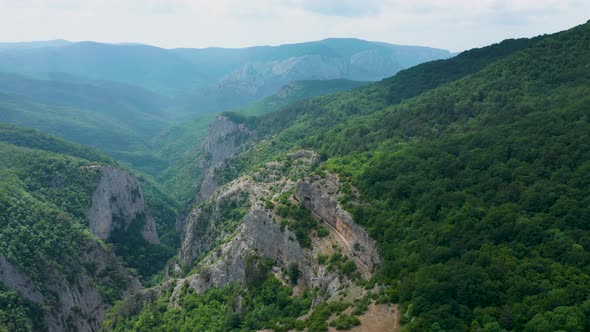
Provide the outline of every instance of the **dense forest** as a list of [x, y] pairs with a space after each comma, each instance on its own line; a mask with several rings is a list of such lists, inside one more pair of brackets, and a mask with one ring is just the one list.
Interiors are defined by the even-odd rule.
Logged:
[[47, 278], [62, 276], [71, 283], [82, 276], [90, 278], [107, 301], [112, 303], [121, 298], [123, 290], [128, 286], [128, 280], [114, 268], [107, 273], [96, 274], [95, 262], [88, 261], [88, 253], [95, 251], [98, 245], [107, 252], [117, 253], [128, 266], [135, 269], [131, 274], [139, 276], [146, 284], [158, 282], [166, 260], [174, 255], [178, 240], [174, 230], [175, 214], [174, 202], [152, 184], [145, 182], [146, 198], [154, 209], [162, 237], [160, 245], [153, 245], [140, 238], [139, 233], [131, 230], [106, 243], [98, 241], [88, 228], [88, 211], [90, 207], [92, 193], [100, 176], [90, 165], [116, 165], [115, 161], [96, 150], [62, 140], [35, 130], [1, 124], [0, 129], [0, 164], [2, 171], [0, 186], [0, 221], [2, 228], [0, 235], [0, 259], [11, 263], [31, 281], [45, 298], [53, 298], [54, 303], [45, 303], [44, 308], [39, 304], [24, 300], [14, 291], [1, 286], [0, 326], [10, 331], [44, 331], [43, 312], [59, 305], [57, 295], [45, 285]]
[[588, 118], [590, 75], [590, 23], [565, 32], [526, 40], [511, 40], [485, 48], [462, 53], [453, 59], [424, 64], [401, 72], [392, 78], [356, 91], [308, 100], [260, 118], [233, 117], [266, 135], [257, 148], [238, 156], [219, 174], [226, 182], [297, 146], [319, 150], [327, 161], [317, 172], [336, 172], [362, 193], [362, 201], [344, 198], [347, 208], [379, 243], [384, 262], [374, 282], [391, 285], [379, 300], [405, 303], [405, 324], [409, 330], [469, 330], [582, 331], [588, 328], [590, 313], [589, 236], [587, 222], [590, 218], [588, 183], [590, 123]]

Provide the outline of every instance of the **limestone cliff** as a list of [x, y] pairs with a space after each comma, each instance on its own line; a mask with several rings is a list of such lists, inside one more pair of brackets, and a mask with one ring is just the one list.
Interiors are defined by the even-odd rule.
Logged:
[[130, 225], [134, 222], [143, 222], [141, 229], [141, 234], [146, 241], [155, 244], [159, 243], [155, 221], [149, 212], [146, 205], [142, 189], [135, 176], [127, 172], [111, 166], [97, 166], [88, 166], [88, 168], [93, 168], [100, 171], [101, 175], [95, 190], [92, 195], [92, 205], [89, 211], [89, 225], [92, 232], [99, 238], [103, 240], [108, 240], [113, 231], [127, 231]]
[[[248, 277], [248, 259], [253, 256], [273, 260], [278, 276], [288, 282], [287, 277], [280, 272], [295, 264], [300, 272], [299, 287], [316, 288], [323, 294], [317, 301], [329, 299], [345, 288], [354, 287], [351, 276], [346, 276], [318, 261], [319, 256], [331, 256], [337, 252], [356, 265], [360, 273], [359, 278], [370, 279], [378, 258], [374, 243], [360, 226], [356, 225], [350, 216], [342, 209], [330, 190], [338, 191], [339, 187], [336, 177], [330, 176], [329, 186], [324, 181], [300, 180], [318, 161], [317, 155], [310, 151], [298, 151], [287, 156], [287, 160], [271, 162], [257, 172], [240, 178], [218, 189], [206, 201], [191, 212], [185, 224], [179, 262], [187, 270], [194, 269], [198, 272], [179, 278], [172, 296], [172, 303], [185, 284], [200, 293], [212, 287], [221, 287], [232, 282], [245, 282]], [[320, 237], [311, 232], [311, 245], [305, 246], [300, 243], [295, 233], [288, 225], [290, 221], [280, 216], [278, 205], [285, 203], [294, 206], [300, 206], [298, 200], [314, 202], [303, 203], [317, 218], [328, 230], [328, 236]], [[229, 213], [228, 209], [242, 213]]]
[[203, 176], [199, 179], [197, 201], [202, 201], [211, 195], [217, 189], [218, 184], [215, 178], [215, 169], [221, 165], [225, 160], [236, 155], [243, 143], [249, 138], [252, 133], [242, 124], [235, 123], [225, 116], [217, 116], [210, 126], [208, 135], [201, 147], [203, 155], [199, 161]]
[[324, 221], [334, 229], [345, 245], [346, 252], [350, 254], [367, 278], [379, 262], [379, 258], [376, 254], [376, 244], [361, 226], [355, 223], [350, 214], [343, 209], [338, 200], [338, 194], [340, 190], [340, 186], [337, 178], [334, 174], [324, 178], [316, 177], [312, 177], [304, 179], [298, 182], [295, 194], [296, 199], [307, 207], [313, 214], [317, 218]]

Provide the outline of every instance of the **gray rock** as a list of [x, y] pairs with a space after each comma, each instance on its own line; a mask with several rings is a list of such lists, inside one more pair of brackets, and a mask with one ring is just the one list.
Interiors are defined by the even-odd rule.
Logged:
[[132, 174], [111, 166], [104, 166], [96, 165], [87, 167], [97, 169], [101, 172], [101, 176], [97, 186], [92, 196], [92, 205], [89, 211], [89, 225], [92, 232], [99, 238], [103, 240], [109, 239], [113, 231], [126, 231], [132, 222], [139, 218], [144, 219], [144, 225], [141, 231], [143, 238], [147, 241], [154, 244], [158, 244], [159, 240], [154, 219], [149, 212], [146, 205], [142, 189], [136, 178]]
[[333, 228], [346, 244], [345, 248], [355, 260], [357, 264], [361, 269], [366, 277], [372, 273], [379, 262], [379, 257], [377, 253], [375, 240], [371, 239], [365, 230], [359, 225], [355, 223], [349, 213], [344, 210], [338, 200], [337, 194], [340, 190], [340, 186], [336, 176], [328, 176], [324, 179], [316, 178], [309, 178], [298, 183], [296, 188], [295, 197], [310, 210], [315, 217], [325, 222]]

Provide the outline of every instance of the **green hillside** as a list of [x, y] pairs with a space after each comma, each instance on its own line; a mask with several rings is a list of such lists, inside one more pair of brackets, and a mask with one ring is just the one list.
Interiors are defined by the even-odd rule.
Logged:
[[327, 163], [316, 172], [332, 171], [360, 190], [360, 202], [352, 196], [343, 199], [348, 209], [379, 243], [383, 261], [375, 282], [390, 286], [378, 297], [381, 302], [403, 303], [403, 324], [407, 330], [429, 331], [509, 330], [522, 331], [582, 331], [590, 327], [590, 253], [589, 210], [590, 124], [587, 113], [590, 108], [590, 23], [566, 31], [529, 40], [515, 40], [464, 53], [453, 59], [424, 64], [402, 72], [392, 78], [360, 90], [312, 99], [262, 117], [243, 120], [263, 138], [256, 148], [234, 159], [219, 175], [227, 181], [298, 146], [319, 150]]
[[[97, 153], [91, 153], [85, 148], [69, 144], [55, 138], [45, 141], [41, 133], [1, 125], [0, 158], [0, 250], [2, 257], [17, 265], [18, 269], [38, 284], [42, 293], [49, 294], [41, 286], [47, 271], [53, 271], [71, 278], [76, 274], [93, 275], [84, 269], [81, 252], [91, 247], [94, 241], [93, 236], [86, 228], [85, 217], [86, 209], [89, 205], [89, 189], [96, 176], [80, 171], [80, 167], [91, 162], [77, 157], [90, 157], [93, 162], [108, 162], [107, 158]], [[0, 285], [0, 329], [11, 331], [42, 331], [47, 328], [42, 320], [44, 307], [24, 300], [19, 294]], [[111, 288], [110, 294], [104, 293], [113, 300], [121, 296], [123, 285], [113, 283], [117, 276], [113, 275], [114, 279], [95, 277], [95, 282], [106, 291]], [[50, 150], [62, 153], [39, 150], [44, 146], [50, 146]], [[56, 182], [63, 186], [64, 190], [55, 190]], [[6, 142], [18, 141], [18, 146]], [[74, 156], [65, 156], [66, 151]]]
[[51, 134], [57, 135], [68, 140], [96, 148], [118, 159], [140, 167], [146, 164], [144, 171], [157, 171], [167, 166], [166, 162], [150, 156], [147, 160], [138, 157], [142, 152], [150, 150], [149, 140], [157, 133], [171, 124], [163, 110], [167, 102], [165, 98], [142, 89], [115, 83], [88, 81], [90, 80], [67, 81], [63, 77], [57, 80], [42, 80], [7, 74], [0, 74], [0, 122], [10, 123], [35, 128]]
[[342, 79], [337, 80], [295, 81], [284, 86], [276, 93], [244, 108], [236, 110], [234, 112], [250, 116], [257, 115], [261, 115], [275, 111], [301, 100], [323, 95], [332, 94], [337, 92], [351, 90], [368, 84], [368, 82], [361, 82]]
[[[38, 269], [48, 264], [62, 266], [66, 261], [72, 269], [76, 270], [78, 265], [83, 264], [78, 254], [81, 244], [94, 238], [87, 229], [90, 200], [99, 175], [94, 170], [82, 167], [95, 164], [118, 165], [114, 160], [99, 152], [90, 148], [68, 142], [56, 137], [33, 130], [6, 124], [0, 124], [0, 163], [2, 174], [0, 183], [3, 206], [0, 215], [2, 226], [0, 233], [0, 251], [12, 262], [17, 262], [22, 271], [33, 278], [42, 278]], [[161, 256], [171, 257], [178, 244], [178, 238], [174, 229], [176, 218], [176, 203], [154, 184], [140, 177], [147, 203], [156, 219], [162, 246], [153, 246], [141, 241], [136, 243], [137, 247], [122, 253], [123, 259], [138, 270], [141, 275], [147, 278], [159, 272], [167, 260]], [[134, 262], [138, 255], [143, 255], [142, 261]], [[62, 257], [72, 257], [67, 259], [63, 262]]]

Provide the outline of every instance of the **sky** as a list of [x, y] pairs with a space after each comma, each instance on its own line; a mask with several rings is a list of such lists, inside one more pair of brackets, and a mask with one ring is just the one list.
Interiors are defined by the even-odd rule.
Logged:
[[350, 37], [396, 44], [428, 46], [458, 51], [489, 45], [507, 38], [528, 37], [564, 30], [586, 22], [590, 17], [590, 0], [287, 0], [48, 0], [0, 0], [0, 42], [64, 39], [74, 41], [92, 41], [112, 43], [130, 42], [148, 44], [166, 48], [187, 47], [242, 47], [258, 45], [276, 45], [317, 40], [333, 37]]

